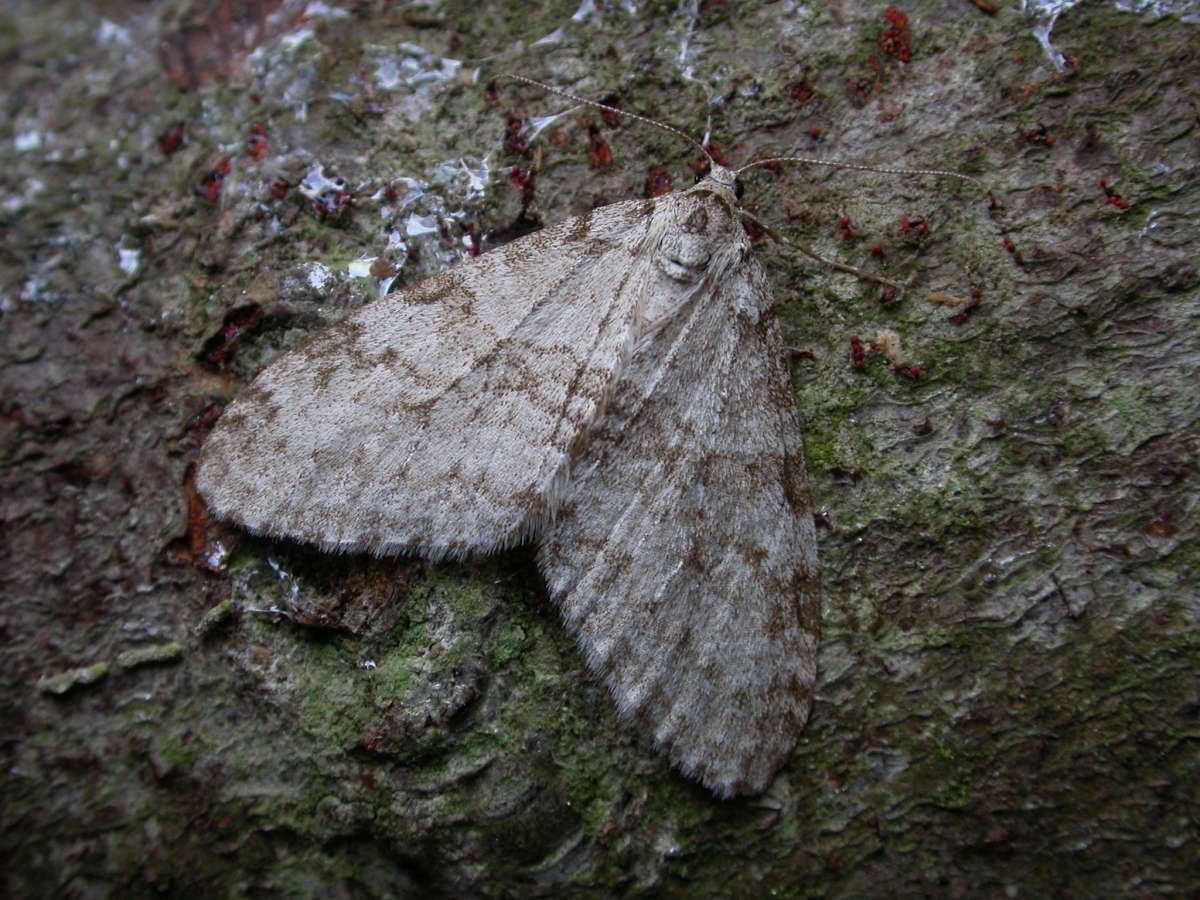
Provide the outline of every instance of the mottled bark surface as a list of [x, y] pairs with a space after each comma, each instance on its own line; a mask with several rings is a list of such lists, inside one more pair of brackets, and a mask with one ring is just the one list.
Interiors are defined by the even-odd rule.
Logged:
[[[1149, 21], [1096, 2], [1066, 13], [1052, 35], [1071, 67], [1057, 71], [1012, 2], [990, 15], [970, 2], [910, 2], [889, 22], [880, 3], [600, 3], [593, 13], [556, 1], [478, 13], [471, 4], [303, 6], [244, 1], [154, 4], [9, 2], [0, 13], [0, 544], [3, 788], [0, 883], [6, 896], [976, 896], [1188, 896], [1200, 889], [1200, 649], [1196, 520], [1200, 327], [1197, 26], [1170, 16]], [[566, 100], [491, 79], [504, 70], [526, 73], [700, 133], [711, 116], [712, 141], [732, 163], [783, 152], [968, 172], [988, 181], [1004, 206], [949, 180], [783, 168], [747, 177], [747, 208], [820, 252], [912, 284], [899, 298], [760, 242], [791, 343], [819, 524], [824, 628], [816, 712], [790, 764], [763, 797], [718, 803], [624, 730], [561, 628], [525, 550], [466, 565], [326, 557], [297, 546], [249, 540], [206, 518], [189, 486], [189, 467], [221, 405], [273, 355], [378, 293], [381, 277], [403, 285], [538, 225], [672, 181], [690, 185], [696, 150], [657, 130], [575, 110], [529, 141], [520, 121], [565, 110]], [[870, 346], [886, 328], [901, 339], [893, 360]], [[299, 185], [319, 165], [345, 186]]]

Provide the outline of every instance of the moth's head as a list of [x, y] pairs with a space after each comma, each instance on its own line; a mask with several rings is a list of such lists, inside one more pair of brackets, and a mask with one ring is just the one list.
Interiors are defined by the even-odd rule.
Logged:
[[742, 195], [742, 185], [738, 180], [735, 172], [718, 164], [713, 162], [708, 172], [698, 178], [696, 185], [689, 190], [693, 192], [705, 192], [710, 193], [722, 199], [729, 207], [731, 211], [737, 208], [738, 202]]

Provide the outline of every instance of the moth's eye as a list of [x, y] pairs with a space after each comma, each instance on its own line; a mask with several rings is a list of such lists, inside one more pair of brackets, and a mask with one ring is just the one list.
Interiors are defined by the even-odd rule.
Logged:
[[744, 191], [743, 185], [739, 180], [735, 180], [734, 187], [735, 198], [738, 200], [742, 199]]
[[694, 179], [694, 184], [698, 184], [705, 179], [709, 175], [709, 171], [705, 170], [697, 173]]

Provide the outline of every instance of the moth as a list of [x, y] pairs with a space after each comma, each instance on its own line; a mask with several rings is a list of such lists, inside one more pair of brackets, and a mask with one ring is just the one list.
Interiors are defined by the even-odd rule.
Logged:
[[300, 540], [330, 551], [459, 559], [536, 540], [538, 567], [590, 669], [609, 689], [621, 714], [680, 770], [722, 798], [763, 791], [789, 756], [809, 716], [816, 677], [820, 601], [817, 548], [796, 406], [769, 283], [742, 226], [736, 172], [716, 164], [693, 188], [653, 199], [619, 202], [533, 233], [366, 306], [276, 359], [229, 405], [203, 447], [196, 484], [212, 511], [253, 533]]

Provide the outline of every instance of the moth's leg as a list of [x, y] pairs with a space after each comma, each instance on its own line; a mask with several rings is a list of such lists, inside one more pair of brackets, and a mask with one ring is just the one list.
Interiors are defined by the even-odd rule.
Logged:
[[743, 210], [739, 210], [740, 215], [749, 220], [764, 230], [772, 239], [781, 244], [789, 246], [816, 261], [833, 269], [854, 275], [859, 279], [876, 283], [887, 286], [899, 291], [902, 287], [898, 283], [866, 271], [825, 258], [806, 246], [778, 234], [770, 227], [751, 214]]

